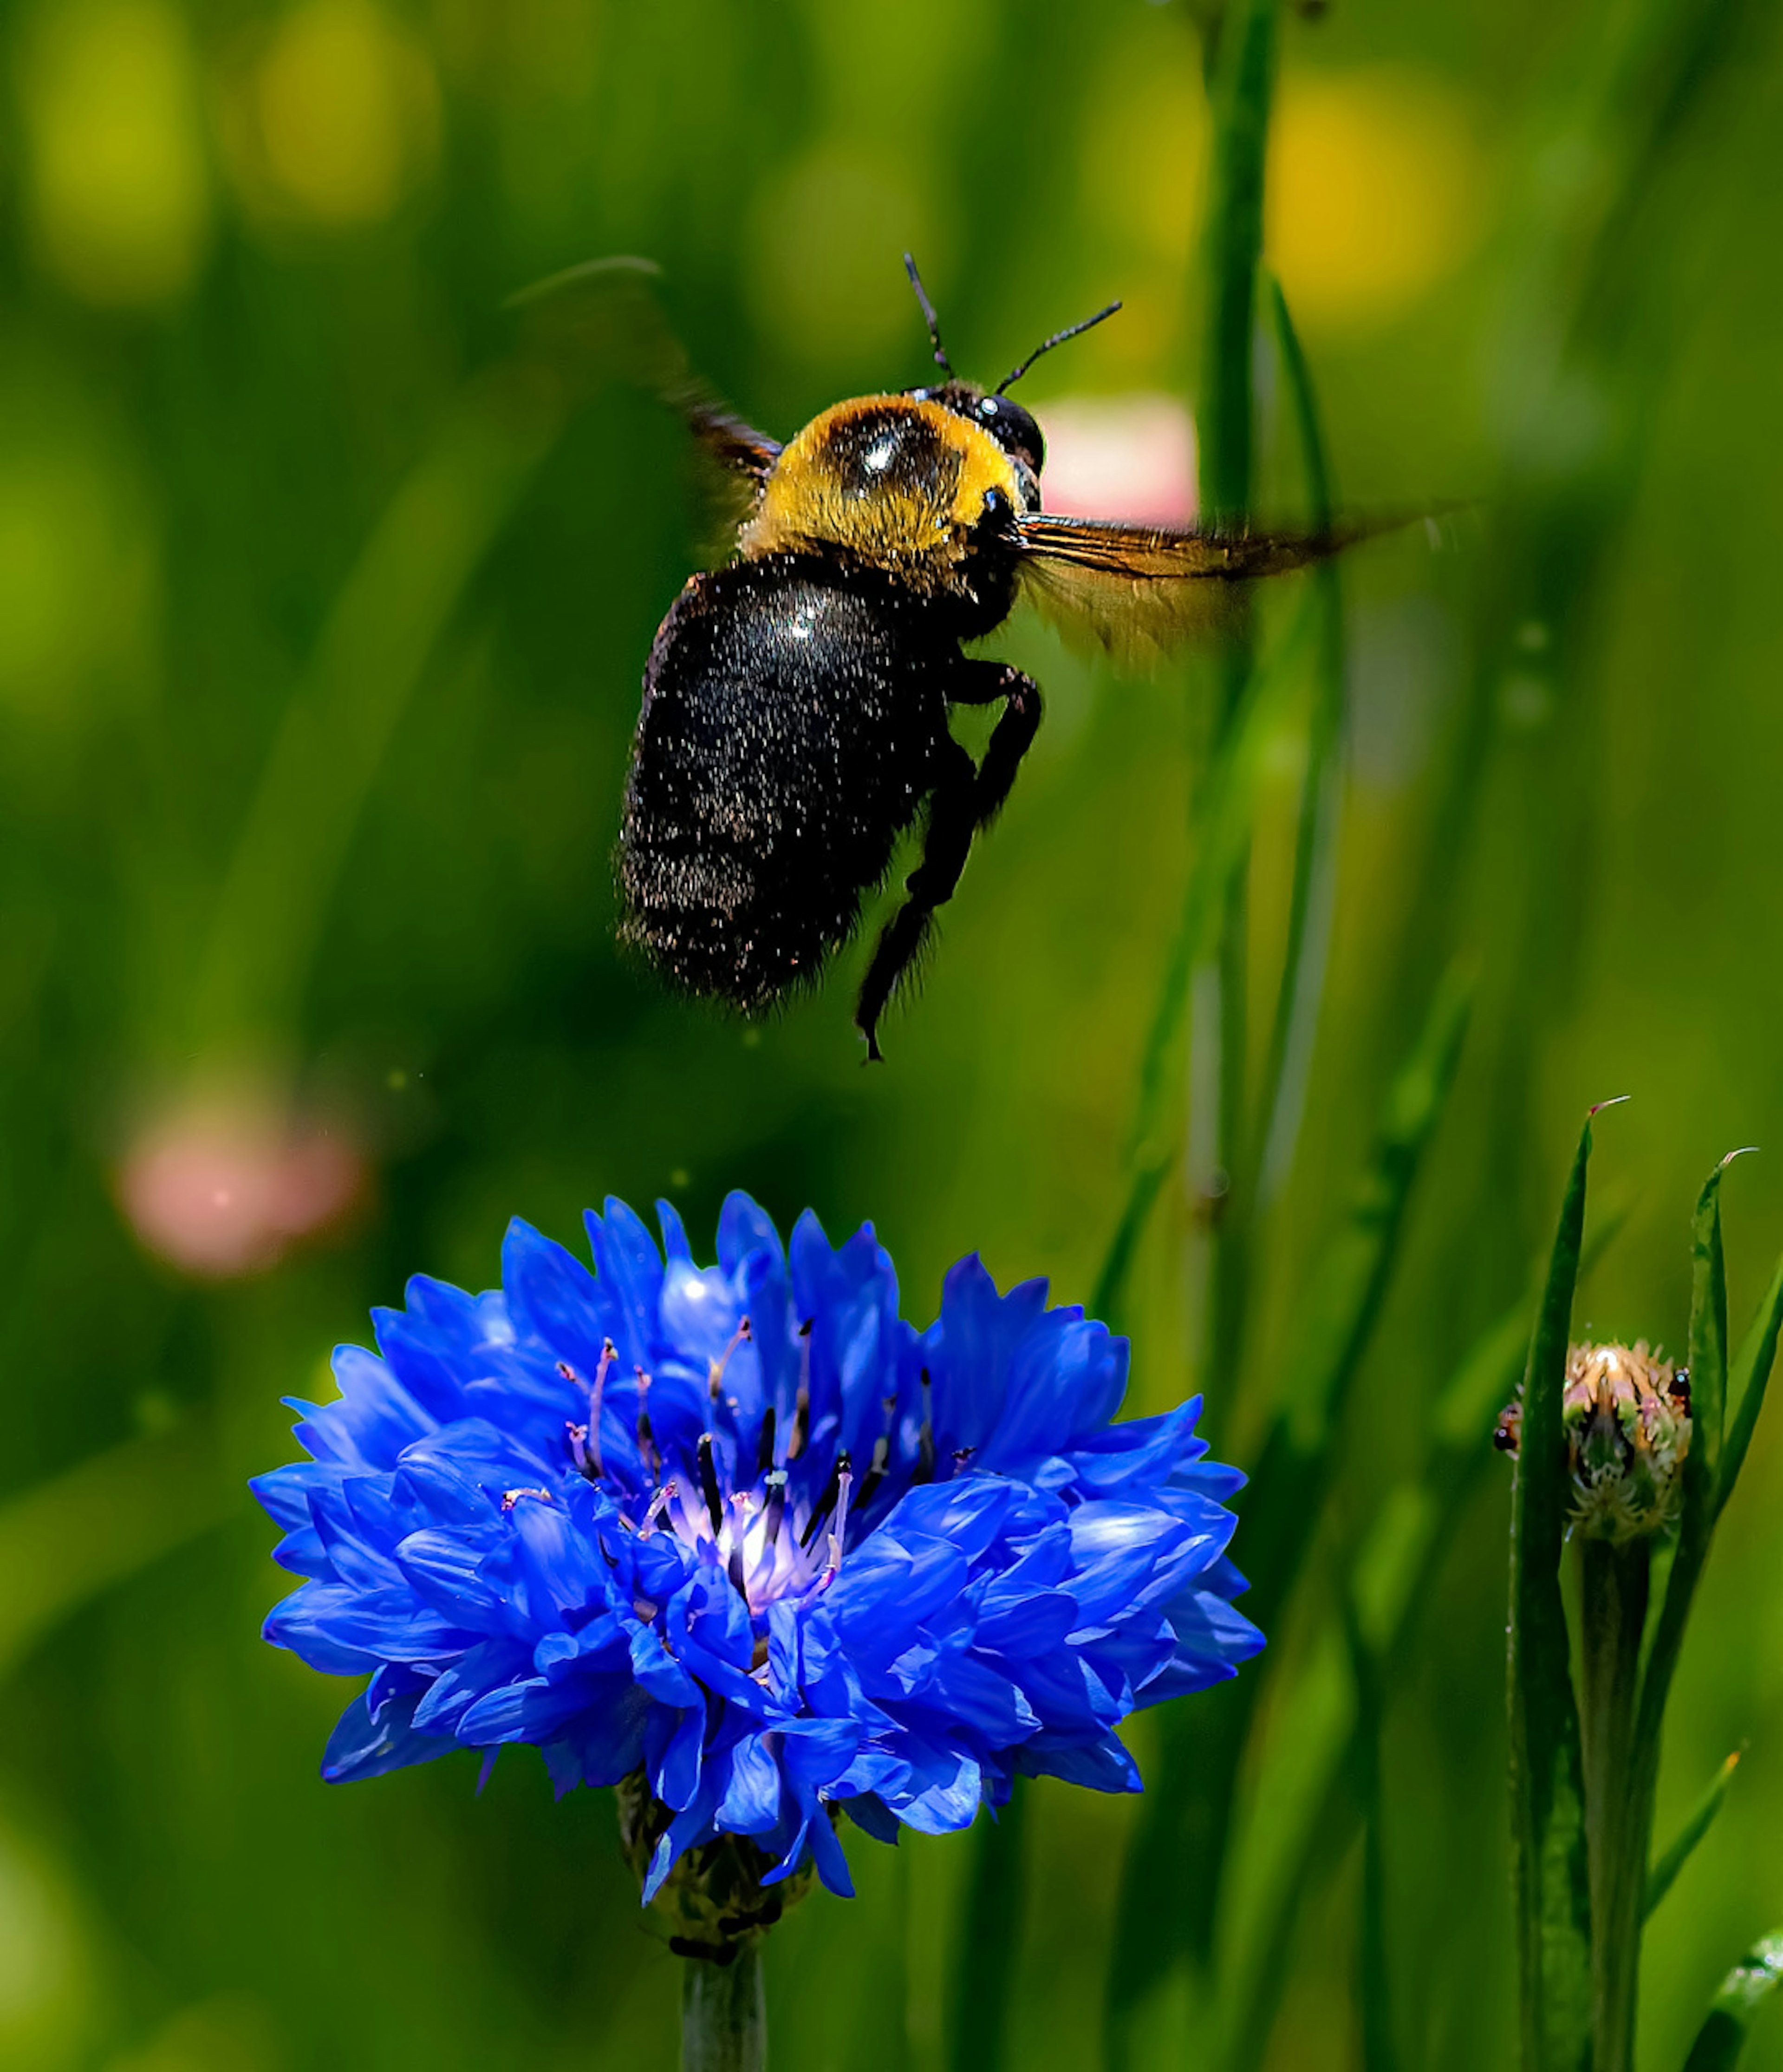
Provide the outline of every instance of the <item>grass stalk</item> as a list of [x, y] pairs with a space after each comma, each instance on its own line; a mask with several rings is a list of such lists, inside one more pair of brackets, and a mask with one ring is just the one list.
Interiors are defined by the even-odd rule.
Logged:
[[1633, 2061], [1637, 1969], [1645, 1885], [1645, 1837], [1630, 1798], [1639, 1664], [1649, 1596], [1651, 1542], [1642, 1537], [1621, 1547], [1593, 1537], [1581, 1542], [1580, 1720], [1591, 1916], [1594, 2072], [1630, 2072]]

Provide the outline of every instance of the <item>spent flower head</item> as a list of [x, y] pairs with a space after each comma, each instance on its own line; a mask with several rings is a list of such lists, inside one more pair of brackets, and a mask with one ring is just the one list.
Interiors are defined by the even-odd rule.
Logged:
[[[1691, 1442], [1691, 1423], [1688, 1372], [1654, 1353], [1642, 1340], [1631, 1347], [1615, 1343], [1576, 1345], [1570, 1348], [1561, 1408], [1573, 1492], [1572, 1523], [1583, 1536], [1621, 1542], [1656, 1531], [1675, 1517], [1682, 1494], [1682, 1466]], [[1501, 1449], [1515, 1454], [1521, 1446], [1522, 1408], [1519, 1400], [1502, 1413], [1494, 1437]]]
[[623, 1202], [586, 1219], [597, 1271], [519, 1221], [507, 1233], [501, 1290], [478, 1296], [417, 1277], [404, 1310], [376, 1313], [380, 1357], [354, 1346], [336, 1352], [337, 1402], [295, 1405], [307, 1460], [258, 1478], [254, 1489], [286, 1533], [276, 1558], [309, 1580], [269, 1616], [266, 1636], [323, 1671], [370, 1676], [335, 1730], [323, 1766], [331, 1781], [368, 1777], [464, 1747], [536, 1745], [559, 1790], [620, 1783], [627, 1850], [692, 1950], [765, 1926], [807, 1866], [848, 1893], [840, 1813], [881, 1840], [964, 1827], [1026, 1773], [1124, 1791], [1140, 1782], [1115, 1729], [1130, 1712], [1231, 1676], [1262, 1637], [1233, 1606], [1244, 1581], [1225, 1556], [1238, 1474], [1206, 1459], [1193, 1402], [1120, 1424], [1128, 1345], [1032, 1281], [1000, 1294], [975, 1256], [947, 1274], [939, 1320], [922, 1333], [900, 1318], [894, 1265], [868, 1226], [836, 1248], [807, 1213], [787, 1245], [750, 1198], [733, 1194], [721, 1216], [716, 1266], [697, 1266], [674, 1210], [660, 1206], [663, 1251]]

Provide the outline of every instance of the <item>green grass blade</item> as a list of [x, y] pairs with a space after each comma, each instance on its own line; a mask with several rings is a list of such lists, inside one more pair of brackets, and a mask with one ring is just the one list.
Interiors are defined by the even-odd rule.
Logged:
[[[1272, 1807], [1267, 1861], [1237, 1866], [1228, 1914], [1232, 1913], [1226, 2061], [1243, 2067], [1262, 2062], [1304, 1896], [1313, 1884], [1319, 1864], [1338, 1860], [1349, 1847], [1358, 1810], [1350, 1782], [1355, 1762], [1356, 1708], [1342, 1684], [1345, 1667], [1329, 1629], [1290, 1691], [1277, 1701], [1276, 1747], [1291, 1752], [1303, 1775], [1298, 1787], [1282, 1788], [1275, 1758], [1261, 1786]], [[1361, 1634], [1387, 1670], [1401, 1656], [1450, 1534], [1463, 1515], [1471, 1490], [1497, 1460], [1485, 1441], [1497, 1412], [1519, 1384], [1526, 1363], [1539, 1288], [1513, 1305], [1472, 1342], [1432, 1402], [1424, 1464], [1387, 1493], [1354, 1560], [1348, 1582]], [[1581, 1276], [1600, 1257], [1626, 1219], [1614, 1211], [1596, 1218], [1580, 1260]]]
[[1358, 1998], [1360, 2001], [1362, 2072], [1395, 2072], [1397, 2062], [1392, 2032], [1391, 1984], [1387, 1957], [1381, 1753], [1383, 1707], [1380, 1659], [1364, 1632], [1353, 1600], [1344, 1605], [1345, 1637], [1355, 1697], [1355, 1721], [1351, 1741], [1351, 1766], [1354, 1792], [1363, 1827], [1362, 1882], [1357, 1949]]
[[1091, 1297], [1089, 1314], [1118, 1329], [1117, 1314], [1123, 1300], [1134, 1254], [1164, 1183], [1174, 1166], [1173, 1157], [1155, 1145], [1138, 1157], [1131, 1175], [1128, 1195]]
[[1719, 1191], [1729, 1159], [1723, 1159], [1703, 1184], [1693, 1221], [1691, 1311], [1687, 1336], [1692, 1380], [1693, 1435], [1683, 1465], [1682, 1512], [1662, 1607], [1652, 1634], [1641, 1684], [1636, 1736], [1639, 1769], [1633, 1787], [1649, 1827], [1665, 1710], [1694, 1596], [1710, 1548], [1716, 1514], [1717, 1466], [1726, 1385], [1726, 1296]]
[[384, 753], [434, 648], [468, 583], [569, 417], [569, 399], [540, 383], [536, 368], [520, 361], [503, 365], [469, 384], [374, 528], [324, 626], [313, 661], [285, 712], [222, 886], [191, 1006], [191, 1039], [205, 1044], [277, 1041], [298, 1013], [334, 887]]
[[1592, 1988], [1589, 1907], [1580, 1724], [1570, 1673], [1570, 1647], [1559, 1570], [1570, 1499], [1561, 1416], [1571, 1307], [1581, 1250], [1592, 1129], [1588, 1118], [1571, 1171], [1525, 1373], [1521, 1444], [1514, 1490], [1509, 1659], [1510, 1739], [1514, 1869], [1519, 1955], [1522, 2049], [1525, 2072], [1571, 2072], [1590, 2063]]
[[0, 1679], [10, 1671], [38, 1639], [74, 1611], [174, 1549], [243, 1511], [249, 1502], [244, 1487], [220, 1476], [212, 1436], [195, 1421], [162, 1434], [122, 1442], [11, 1498], [0, 1507]]
[[1000, 2072], [1008, 2061], [1009, 2004], [1017, 1955], [1025, 1861], [1029, 1787], [1019, 1779], [1014, 1793], [994, 1826], [985, 1821], [974, 1840], [976, 1852], [957, 1951], [951, 2008], [951, 2034], [947, 2062], [951, 2072]]
[[1251, 364], [1262, 238], [1266, 147], [1275, 60], [1279, 0], [1238, 0], [1222, 27], [1220, 60], [1214, 81], [1216, 127], [1209, 223], [1210, 299], [1201, 407], [1197, 414], [1201, 444], [1201, 498], [1202, 521], [1242, 523], [1247, 517], [1251, 483], [1253, 441]]
[[[1321, 1508], [1325, 1467], [1341, 1414], [1387, 1287], [1404, 1210], [1422, 1154], [1443, 1111], [1457, 1063], [1470, 1001], [1468, 986], [1454, 973], [1442, 982], [1416, 1049], [1392, 1087], [1377, 1141], [1348, 1218], [1314, 1278], [1304, 1326], [1288, 1367], [1294, 1392], [1279, 1413], [1246, 1496], [1237, 1552], [1251, 1583], [1244, 1608], [1267, 1632], [1312, 1542]], [[1109, 1988], [1111, 2054], [1124, 2050], [1124, 2015], [1165, 1971], [1182, 1941], [1198, 1962], [1210, 1953], [1236, 1774], [1262, 1678], [1251, 1673], [1202, 1695], [1191, 1716], [1169, 1721], [1148, 1818], [1134, 1839], [1124, 1882]], [[1173, 1872], [1183, 1857], [1197, 1863], [1197, 1877], [1183, 1881]], [[1181, 1893], [1180, 1914], [1159, 1903], [1163, 1893]]]
[[1304, 617], [1291, 631], [1272, 661], [1250, 676], [1233, 719], [1218, 746], [1198, 796], [1193, 832], [1191, 872], [1142, 1056], [1128, 1157], [1135, 1164], [1124, 1222], [1134, 1215], [1133, 1203], [1147, 1184], [1145, 1152], [1157, 1133], [1164, 1106], [1170, 1056], [1180, 1029], [1192, 973], [1214, 953], [1226, 912], [1227, 890], [1247, 851], [1263, 782], [1266, 756], [1290, 694], [1304, 637]]
[[[1282, 972], [1258, 1104], [1262, 1137], [1259, 1157], [1259, 1190], [1267, 1194], [1290, 1165], [1304, 1096], [1333, 907], [1331, 892], [1341, 795], [1339, 765], [1345, 732], [1347, 676], [1341, 564], [1330, 559], [1313, 572], [1311, 580], [1317, 622], [1304, 775], [1302, 781]], [[1280, 356], [1298, 425], [1307, 485], [1309, 525], [1322, 531], [1332, 524], [1335, 498], [1316, 397], [1308, 364], [1279, 282], [1270, 278], [1270, 300]]]
[[1643, 1914], [1649, 1917], [1666, 1897], [1683, 1866], [1713, 1823], [1724, 1803], [1743, 1751], [1735, 1750], [1725, 1759], [1669, 1848], [1649, 1868], [1644, 1894]]
[[1407, 1199], [1424, 1151], [1444, 1110], [1457, 1067], [1471, 1002], [1471, 982], [1452, 970], [1440, 983], [1415, 1050], [1392, 1087], [1374, 1149], [1344, 1225], [1311, 1279], [1286, 1370], [1289, 1380], [1244, 1504], [1247, 1571], [1252, 1579], [1248, 1606], [1266, 1628], [1297, 1575], [1316, 1526], [1329, 1449], [1354, 1379], [1387, 1291]]
[[1783, 1977], [1783, 1930], [1772, 1933], [1752, 1947], [1723, 1980], [1685, 2063], [1684, 2072], [1731, 2072], [1744, 2049], [1752, 2021]]
[[1733, 1410], [1716, 1474], [1715, 1511], [1718, 1517], [1737, 1482], [1760, 1413], [1783, 1322], [1783, 1259], [1780, 1260], [1768, 1293], [1728, 1375], [1728, 1396]]

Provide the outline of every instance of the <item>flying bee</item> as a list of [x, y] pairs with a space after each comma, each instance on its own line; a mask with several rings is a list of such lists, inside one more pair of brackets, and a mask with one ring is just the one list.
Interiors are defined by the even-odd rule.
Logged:
[[[811, 980], [857, 926], [864, 895], [886, 877], [898, 837], [921, 820], [922, 855], [877, 944], [859, 995], [855, 1021], [875, 1059], [881, 1014], [959, 883], [973, 840], [1003, 806], [1042, 716], [1039, 688], [1017, 668], [962, 650], [1004, 622], [1022, 591], [1115, 644], [1169, 647], [1213, 619], [1212, 598], [1234, 583], [1298, 569], [1362, 536], [1362, 528], [1300, 536], [1173, 530], [1046, 514], [1041, 504], [1045, 441], [1035, 418], [1008, 393], [1041, 356], [1115, 314], [1118, 302], [1048, 338], [991, 391], [956, 376], [914, 262], [906, 265], [943, 381], [835, 404], [782, 446], [702, 400], [681, 398], [695, 436], [749, 494], [732, 560], [688, 582], [657, 633], [647, 667], [617, 857], [624, 939], [681, 989], [758, 1013]], [[1000, 707], [987, 747], [976, 763], [948, 728], [952, 705]]]

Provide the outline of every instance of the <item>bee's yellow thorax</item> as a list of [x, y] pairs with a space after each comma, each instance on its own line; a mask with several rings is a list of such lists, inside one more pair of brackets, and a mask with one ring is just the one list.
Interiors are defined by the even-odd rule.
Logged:
[[1019, 511], [1022, 499], [1013, 461], [985, 430], [940, 404], [898, 394], [856, 398], [835, 405], [815, 418], [783, 449], [765, 484], [760, 504], [740, 536], [740, 550], [749, 559], [777, 552], [842, 549], [921, 583], [943, 583], [967, 551], [971, 529], [984, 516], [988, 494], [999, 489]]

